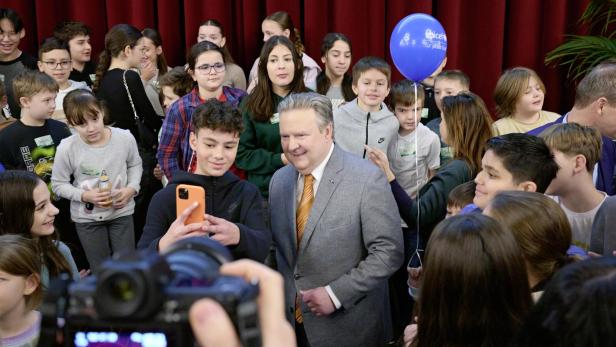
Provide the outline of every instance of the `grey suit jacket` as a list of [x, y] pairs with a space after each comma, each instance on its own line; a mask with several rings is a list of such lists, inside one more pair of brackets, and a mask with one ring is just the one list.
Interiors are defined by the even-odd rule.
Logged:
[[336, 146], [325, 168], [298, 251], [296, 247], [296, 189], [298, 172], [291, 164], [281, 168], [274, 174], [270, 183], [270, 196], [271, 224], [277, 255], [278, 269], [285, 279], [285, 299], [288, 319], [294, 323], [294, 302], [297, 291], [329, 285], [343, 306], [328, 317], [316, 317], [302, 301], [304, 325], [311, 346], [382, 346], [391, 336], [391, 322], [389, 308], [387, 278], [401, 266], [403, 259], [403, 244], [399, 213], [389, 185], [383, 173], [371, 163], [342, 150]]

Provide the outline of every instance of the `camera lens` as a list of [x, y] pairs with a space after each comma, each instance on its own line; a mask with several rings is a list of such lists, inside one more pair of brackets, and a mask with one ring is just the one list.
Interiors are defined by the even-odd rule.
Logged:
[[134, 282], [128, 278], [118, 278], [115, 282], [110, 284], [110, 295], [116, 300], [122, 302], [129, 302], [135, 299], [137, 295], [135, 291]]
[[180, 188], [179, 191], [179, 198], [184, 200], [188, 199], [188, 190], [184, 188]]
[[147, 298], [147, 288], [144, 287], [144, 281], [138, 273], [127, 271], [116, 271], [100, 281], [98, 285], [96, 298], [99, 306], [98, 312], [104, 312], [104, 316], [121, 318], [122, 317], [128, 317], [135, 314], [142, 306], [143, 300]]

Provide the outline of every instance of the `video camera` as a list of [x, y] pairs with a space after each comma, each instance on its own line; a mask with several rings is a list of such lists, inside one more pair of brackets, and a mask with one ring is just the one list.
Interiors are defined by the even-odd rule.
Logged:
[[261, 338], [258, 325], [257, 307], [258, 284], [245, 282], [244, 278], [220, 275], [219, 266], [231, 260], [230, 251], [215, 241], [200, 236], [177, 241], [163, 256], [151, 251], [140, 251], [114, 257], [104, 262], [93, 275], [73, 283], [67, 275], [53, 282], [41, 307], [42, 323], [39, 347], [50, 346], [88, 347], [103, 346], [157, 347], [194, 345], [194, 338], [188, 319], [188, 312], [193, 303], [202, 298], [210, 298], [220, 303], [229, 315], [244, 346], [261, 346]]

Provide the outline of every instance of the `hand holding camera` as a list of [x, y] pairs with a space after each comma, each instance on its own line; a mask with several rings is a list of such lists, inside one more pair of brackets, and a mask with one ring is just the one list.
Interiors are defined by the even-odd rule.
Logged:
[[[289, 347], [297, 346], [293, 329], [285, 317], [284, 306], [283, 280], [280, 274], [264, 265], [251, 260], [241, 260], [230, 263], [223, 264], [219, 270], [222, 275], [241, 277], [250, 282], [258, 281], [260, 294], [257, 300], [259, 320], [261, 325], [262, 347], [268, 347], [282, 346]], [[241, 346], [237, 333], [231, 320], [223, 308], [215, 301], [211, 299], [200, 299], [190, 308], [189, 321], [196, 339], [202, 347], [232, 347]]]
[[[249, 263], [220, 268], [231, 260], [231, 254], [227, 248], [212, 240], [202, 237], [179, 240], [162, 254], [146, 250], [116, 255], [96, 268], [94, 274], [74, 283], [66, 273], [51, 282], [48, 294], [41, 307], [42, 319], [40, 346], [44, 347], [66, 342], [68, 346], [95, 346], [101, 343], [114, 343], [108, 345], [137, 346], [193, 346], [196, 337], [199, 341], [205, 338], [216, 338], [225, 335], [224, 343], [211, 344], [211, 340], [203, 340], [202, 346], [227, 346], [229, 341], [234, 341], [234, 346], [257, 347], [262, 346], [260, 328], [267, 329], [270, 343], [264, 346], [291, 346], [294, 340], [290, 326], [285, 320], [281, 276], [258, 264], [256, 268]], [[222, 325], [209, 325], [211, 313], [222, 314], [225, 318]], [[203, 304], [198, 302], [205, 302], [206, 307], [216, 307], [213, 311], [202, 312]], [[260, 298], [258, 281], [267, 294]], [[280, 343], [282, 336], [289, 338], [291, 343]], [[267, 318], [267, 323], [260, 324], [259, 317]], [[261, 315], [257, 311], [259, 306], [265, 310]], [[208, 321], [206, 328], [198, 324]]]

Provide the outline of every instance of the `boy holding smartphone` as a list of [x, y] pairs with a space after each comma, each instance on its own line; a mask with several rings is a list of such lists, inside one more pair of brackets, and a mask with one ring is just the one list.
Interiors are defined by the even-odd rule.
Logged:
[[[235, 258], [249, 258], [263, 263], [271, 243], [271, 234], [265, 223], [262, 199], [257, 187], [247, 181], [243, 181], [228, 171], [235, 160], [240, 135], [243, 129], [242, 117], [236, 108], [212, 98], [198, 107], [192, 117], [192, 130], [190, 136], [190, 145], [196, 155], [197, 165], [194, 173], [178, 171], [173, 174], [173, 178], [166, 187], [155, 194], [150, 203], [142, 236], [137, 245], [138, 250], [147, 248], [163, 251], [179, 239], [195, 236], [208, 236], [228, 247]], [[180, 184], [199, 186], [205, 188], [205, 214], [202, 221], [185, 225], [185, 221], [199, 203], [194, 203], [178, 216], [176, 214], [176, 187]]]

